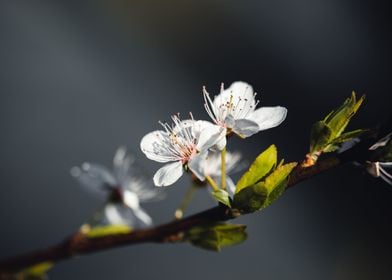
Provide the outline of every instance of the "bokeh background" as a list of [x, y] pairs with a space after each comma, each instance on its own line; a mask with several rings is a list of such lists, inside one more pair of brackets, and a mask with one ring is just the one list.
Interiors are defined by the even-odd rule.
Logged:
[[[290, 161], [302, 159], [308, 148], [308, 135], [311, 124], [339, 104], [354, 90], [367, 96], [366, 104], [350, 127], [371, 127], [388, 116], [391, 103], [391, 20], [386, 1], [295, 0], [253, 1], [130, 1], [122, 0], [100, 1], [12, 1], [0, 0], [0, 258], [53, 244], [75, 230], [101, 206], [101, 202], [82, 190], [69, 174], [69, 168], [87, 160], [110, 165], [113, 154], [118, 145], [125, 144], [133, 150], [151, 175], [160, 165], [147, 160], [139, 150], [139, 141], [144, 134], [159, 127], [157, 120], [168, 120], [170, 114], [179, 112], [185, 116], [190, 110], [198, 118], [208, 119], [202, 104], [201, 86], [206, 85], [211, 92], [217, 92], [222, 81], [227, 85], [236, 80], [246, 81], [253, 85], [263, 105], [282, 105], [289, 109], [288, 119], [279, 127], [243, 141], [235, 140], [230, 143], [232, 149], [241, 150], [248, 161], [273, 142], [277, 145], [281, 156]], [[49, 274], [51, 279], [235, 279], [243, 277], [251, 279], [392, 279], [392, 206], [392, 188], [379, 180], [372, 178], [353, 166], [347, 165], [306, 182], [290, 190], [276, 203], [261, 213], [243, 217], [238, 221], [248, 225], [249, 238], [246, 243], [217, 253], [200, 250], [187, 245], [160, 245], [150, 244], [116, 249], [59, 263]], [[185, 191], [187, 182], [186, 178], [167, 189], [167, 200], [145, 205], [157, 223], [169, 221], [179, 200]], [[189, 213], [208, 208], [214, 202], [202, 189], [196, 196]]]

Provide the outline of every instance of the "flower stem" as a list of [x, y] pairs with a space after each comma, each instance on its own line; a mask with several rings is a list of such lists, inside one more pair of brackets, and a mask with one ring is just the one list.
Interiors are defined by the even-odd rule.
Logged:
[[214, 191], [218, 191], [219, 189], [219, 188], [216, 182], [208, 175], [206, 175], [206, 179], [211, 186], [214, 190]]
[[224, 147], [221, 152], [221, 186], [223, 190], [226, 190], [226, 147]]
[[192, 184], [187, 190], [180, 204], [180, 205], [175, 212], [174, 217], [175, 215], [175, 219], [179, 220], [180, 219], [183, 217], [184, 213], [188, 207], [190, 203], [193, 198], [197, 187], [196, 186], [193, 182]]

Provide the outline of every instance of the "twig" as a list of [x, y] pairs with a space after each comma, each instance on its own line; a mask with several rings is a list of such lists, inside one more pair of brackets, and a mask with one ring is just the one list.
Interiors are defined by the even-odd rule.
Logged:
[[[0, 262], [0, 276], [17, 271], [42, 262], [55, 262], [76, 256], [100, 251], [121, 246], [152, 242], [164, 243], [165, 242], [173, 242], [181, 240], [179, 237], [181, 233], [195, 226], [204, 224], [210, 222], [224, 221], [235, 218], [239, 215], [236, 211], [220, 204], [220, 205], [186, 218], [147, 229], [135, 230], [127, 234], [115, 234], [94, 238], [88, 238], [81, 232], [76, 233], [57, 245], [41, 250], [36, 251], [4, 260]], [[302, 181], [340, 165], [347, 160], [341, 160], [341, 157], [334, 156], [320, 160], [316, 165], [309, 167], [304, 167], [298, 166], [292, 173], [287, 188], [292, 187]]]

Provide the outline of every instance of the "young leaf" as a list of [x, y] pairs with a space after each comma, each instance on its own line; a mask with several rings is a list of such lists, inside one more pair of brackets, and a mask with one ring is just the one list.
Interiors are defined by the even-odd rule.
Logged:
[[287, 186], [288, 181], [288, 177], [292, 170], [296, 167], [297, 163], [288, 163], [276, 169], [271, 175], [267, 177], [264, 183], [266, 188], [268, 189], [268, 193], [269, 193], [263, 205], [263, 208], [267, 207], [282, 195]]
[[259, 182], [259, 183], [244, 188], [234, 195], [233, 208], [239, 209], [242, 213], [251, 213], [261, 209], [268, 196], [268, 189], [264, 186], [264, 182]]
[[195, 246], [205, 249], [216, 251], [220, 251], [222, 248], [235, 245], [240, 243], [247, 239], [246, 229], [246, 225], [242, 225], [222, 223], [214, 223], [202, 226], [198, 226], [193, 228], [185, 233], [185, 239]]
[[256, 158], [249, 168], [243, 175], [237, 183], [235, 192], [238, 193], [244, 188], [253, 185], [262, 179], [276, 166], [277, 160], [277, 149], [275, 145], [271, 145]]
[[295, 163], [289, 163], [282, 166], [274, 170], [264, 181], [265, 186], [267, 189], [269, 194], [286, 179], [293, 169], [297, 164], [297, 163], [293, 162]]
[[322, 153], [332, 152], [338, 149], [343, 143], [361, 135], [365, 130], [357, 130], [345, 133], [344, 132], [351, 119], [357, 111], [363, 102], [365, 96], [362, 96], [358, 101], [354, 91], [351, 96], [345, 100], [345, 101], [340, 107], [333, 111], [324, 118], [324, 120], [316, 122], [312, 127], [310, 139], [310, 152], [307, 156], [307, 160], [302, 164], [305, 166], [310, 166], [314, 164]]
[[366, 96], [362, 96], [357, 102], [356, 99], [356, 95], [353, 90], [351, 97], [347, 98], [346, 100], [340, 107], [327, 117], [325, 121], [328, 125], [332, 131], [334, 138], [339, 137], [343, 132], [347, 126], [349, 122], [353, 116], [357, 111], [363, 102], [365, 97]]
[[246, 188], [242, 189], [239, 193], [235, 194], [233, 203], [233, 207], [238, 209], [243, 212], [248, 213], [256, 211], [266, 207], [276, 200], [284, 191], [287, 185], [287, 180], [288, 176], [297, 164], [298, 163], [290, 163], [278, 167], [264, 180]]
[[318, 121], [312, 126], [310, 138], [310, 152], [313, 153], [322, 150], [329, 142], [331, 138], [332, 132], [328, 125], [323, 121]]
[[[44, 263], [39, 263], [35, 265], [29, 267], [23, 270], [18, 273], [15, 279], [46, 279], [46, 272], [52, 268], [54, 264], [51, 262], [42, 262]], [[13, 279], [15, 278], [11, 278], [9, 279]]]
[[229, 195], [225, 190], [219, 189], [215, 191], [212, 191], [212, 194], [216, 200], [220, 202], [229, 207], [231, 207], [230, 199]]

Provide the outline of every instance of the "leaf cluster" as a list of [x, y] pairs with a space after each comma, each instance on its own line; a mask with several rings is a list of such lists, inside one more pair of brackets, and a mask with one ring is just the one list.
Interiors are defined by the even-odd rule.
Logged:
[[272, 145], [259, 155], [250, 166], [237, 183], [235, 193], [233, 200], [232, 207], [238, 209], [242, 213], [250, 213], [264, 208], [268, 206], [282, 195], [287, 185], [289, 175], [297, 163], [293, 162], [294, 163], [283, 164], [283, 159], [278, 165], [277, 156], [277, 149], [275, 145]]
[[344, 132], [351, 119], [357, 112], [363, 102], [365, 97], [364, 94], [358, 101], [355, 92], [352, 92], [352, 95], [348, 98], [345, 101], [341, 106], [331, 112], [323, 119], [313, 124], [310, 135], [310, 151], [308, 155], [312, 161], [309, 165], [314, 164], [322, 153], [327, 153], [335, 151], [345, 142], [349, 141], [359, 136], [367, 130], [360, 129]]

